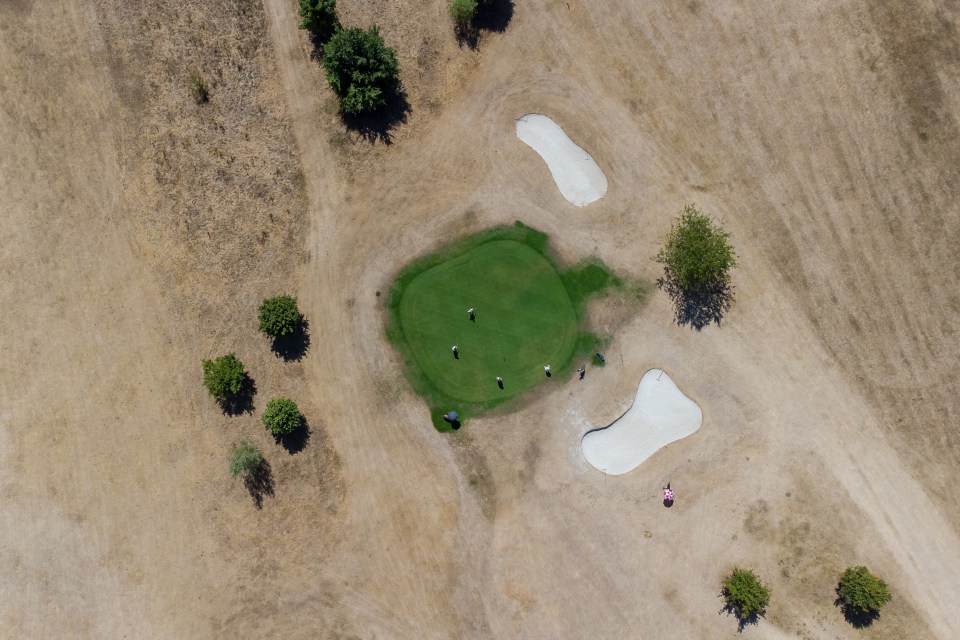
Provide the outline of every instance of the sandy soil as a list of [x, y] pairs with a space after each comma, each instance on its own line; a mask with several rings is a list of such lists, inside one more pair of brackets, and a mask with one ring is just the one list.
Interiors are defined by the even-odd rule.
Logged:
[[606, 192], [608, 185], [605, 175], [590, 155], [570, 139], [559, 125], [548, 117], [538, 114], [526, 114], [516, 121], [517, 137], [536, 151], [546, 163], [554, 180], [565, 199], [577, 206], [585, 206], [601, 198]]
[[[7, 637], [717, 638], [735, 635], [736, 622], [719, 613], [718, 582], [735, 563], [754, 568], [774, 590], [769, 614], [743, 638], [958, 638], [960, 499], [951, 490], [960, 462], [957, 314], [957, 107], [960, 103], [956, 9], [934, 3], [857, 2], [749, 3], [517, 2], [505, 32], [483, 31], [476, 51], [457, 46], [442, 2], [341, 1], [345, 24], [364, 24], [377, 15], [387, 42], [397, 46], [411, 110], [390, 135], [374, 143], [344, 129], [288, 0], [207, 4], [15, 0], [0, 8], [0, 257], [0, 493], [0, 635]], [[382, 296], [400, 265], [456, 235], [519, 218], [548, 232], [565, 259], [597, 254], [622, 273], [651, 282], [657, 238], [688, 201], [725, 220], [741, 254], [736, 303], [723, 325], [696, 332], [672, 325], [668, 300], [655, 292], [641, 309], [610, 298], [590, 310], [595, 327], [614, 335], [606, 368], [531, 401], [518, 412], [475, 421], [454, 435], [437, 435], [382, 336]], [[656, 364], [675, 374], [711, 425], [622, 477], [606, 478], [583, 461], [578, 438], [592, 425], [611, 421], [628, 407], [639, 375]], [[255, 414], [226, 418], [202, 393], [199, 359], [235, 349], [257, 380], [256, 406], [280, 391], [301, 399], [313, 432], [304, 450], [292, 456], [265, 435]], [[514, 138], [515, 113], [552, 113], [603, 167], [612, 189], [574, 223], [545, 166]], [[297, 294], [310, 321], [312, 344], [302, 362], [274, 358], [256, 328], [254, 311], [262, 296], [281, 290]], [[872, 628], [854, 632], [831, 603], [838, 573], [861, 562], [888, 580], [895, 599]], [[241, 436], [257, 440], [272, 464], [275, 490], [259, 511], [226, 472], [225, 453]], [[193, 65], [212, 77], [210, 105], [191, 104], [184, 80]], [[659, 489], [668, 478], [683, 498], [669, 512], [660, 505]]]
[[628, 410], [608, 426], [586, 432], [581, 441], [581, 449], [585, 458], [593, 467], [610, 475], [622, 475], [633, 470], [664, 446], [693, 434], [699, 429], [702, 423], [702, 410], [682, 392], [668, 375], [660, 369], [651, 369], [644, 374], [640, 381], [635, 399]]

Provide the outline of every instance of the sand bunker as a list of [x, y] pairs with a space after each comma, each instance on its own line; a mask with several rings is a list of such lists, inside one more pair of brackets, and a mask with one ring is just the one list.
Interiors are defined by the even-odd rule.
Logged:
[[634, 402], [624, 415], [607, 427], [589, 432], [581, 439], [581, 449], [586, 460], [593, 466], [610, 475], [619, 475], [631, 471], [663, 446], [692, 434], [698, 430], [702, 422], [702, 412], [696, 403], [683, 394], [667, 374], [658, 369], [652, 369], [642, 376]]
[[537, 114], [527, 114], [516, 121], [517, 137], [531, 147], [544, 159], [562, 195], [571, 203], [581, 207], [600, 199], [606, 192], [608, 184], [604, 173], [589, 154], [573, 142], [553, 120], [545, 116]]

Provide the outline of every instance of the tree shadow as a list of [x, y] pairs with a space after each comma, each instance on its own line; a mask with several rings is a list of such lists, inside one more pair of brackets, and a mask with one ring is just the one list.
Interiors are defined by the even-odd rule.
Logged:
[[310, 439], [312, 432], [305, 418], [302, 421], [301, 426], [289, 433], [281, 435], [274, 435], [276, 443], [282, 445], [291, 456], [300, 452], [306, 447]]
[[834, 605], [840, 608], [845, 619], [852, 627], [859, 629], [863, 629], [872, 625], [876, 620], [880, 618], [880, 611], [865, 612], [850, 606], [839, 595], [839, 586], [837, 589], [838, 596], [834, 602]]
[[225, 399], [219, 401], [222, 411], [227, 415], [232, 417], [240, 415], [253, 413], [254, 406], [253, 399], [256, 393], [256, 385], [254, 380], [246, 374], [240, 390], [237, 394], [229, 396]]
[[293, 332], [285, 336], [280, 336], [273, 339], [271, 349], [278, 356], [288, 362], [293, 361], [300, 361], [309, 349], [310, 344], [309, 323], [305, 318], [302, 318]]
[[472, 50], [477, 50], [479, 42], [480, 31], [475, 24], [471, 23], [466, 25], [456, 25], [454, 29], [455, 36], [458, 46], [463, 47], [465, 46]]
[[380, 142], [386, 145], [392, 144], [392, 130], [397, 126], [406, 122], [410, 107], [406, 92], [400, 85], [386, 96], [386, 105], [374, 112], [353, 115], [341, 113], [341, 119], [347, 129], [355, 133], [368, 142], [373, 143]]
[[[754, 613], [745, 618], [740, 618], [732, 605], [726, 605], [717, 613], [721, 614], [726, 613], [729, 615], [734, 615], [738, 620], [738, 633], [742, 633], [745, 628], [749, 625], [757, 625], [761, 616], [760, 614]], [[723, 597], [722, 593], [719, 597]]]
[[514, 11], [514, 4], [513, 0], [487, 0], [489, 1], [480, 3], [473, 21], [474, 26], [479, 29], [500, 33], [504, 32], [507, 28], [512, 19]]
[[668, 275], [656, 281], [657, 286], [668, 294], [674, 306], [675, 320], [681, 326], [688, 325], [699, 331], [710, 324], [720, 325], [724, 315], [731, 307], [734, 297], [733, 287], [728, 280], [720, 281], [712, 285], [693, 291], [686, 291]]
[[310, 52], [310, 59], [317, 62], [322, 61], [324, 54], [324, 50], [325, 46], [337, 31], [343, 28], [338, 21], [334, 29], [327, 33], [323, 33], [308, 31], [308, 38], [312, 48]]
[[254, 502], [254, 506], [258, 509], [262, 509], [264, 497], [267, 496], [274, 497], [274, 487], [271, 467], [267, 461], [264, 459], [256, 470], [246, 475], [244, 479], [245, 486]]

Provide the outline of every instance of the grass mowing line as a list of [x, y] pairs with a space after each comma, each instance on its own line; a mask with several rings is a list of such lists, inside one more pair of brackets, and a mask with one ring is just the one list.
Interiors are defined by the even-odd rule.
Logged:
[[[550, 363], [554, 381], [567, 378], [573, 369], [573, 357], [588, 354], [606, 345], [605, 339], [579, 329], [588, 297], [624, 284], [596, 259], [565, 270], [557, 269], [557, 260], [548, 253], [548, 236], [519, 222], [513, 226], [495, 228], [464, 238], [408, 265], [399, 273], [387, 299], [387, 336], [403, 357], [405, 374], [416, 392], [427, 400], [436, 429], [449, 432], [451, 426], [441, 419], [446, 410], [457, 409], [463, 421], [503, 403], [546, 380], [542, 365]], [[476, 322], [470, 322], [466, 309], [477, 308]], [[454, 358], [451, 347], [454, 343], [460, 347], [460, 361]], [[505, 390], [497, 388], [497, 375], [504, 377]]]

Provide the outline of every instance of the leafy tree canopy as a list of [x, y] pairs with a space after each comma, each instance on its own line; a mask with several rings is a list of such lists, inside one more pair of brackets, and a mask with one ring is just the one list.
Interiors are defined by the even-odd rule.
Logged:
[[684, 291], [688, 293], [695, 292], [714, 287], [728, 279], [730, 270], [736, 266], [736, 256], [729, 239], [731, 235], [692, 205], [687, 205], [672, 226], [665, 243], [656, 256], [656, 261], [664, 265], [665, 279], [673, 281]]
[[763, 614], [770, 600], [770, 592], [760, 581], [753, 571], [735, 568], [731, 574], [723, 580], [722, 593], [725, 599], [727, 609], [733, 612], [742, 622]]
[[243, 440], [231, 450], [229, 464], [231, 476], [236, 477], [242, 474], [246, 476], [251, 476], [255, 475], [262, 465], [264, 461], [262, 454], [258, 447], [248, 441]]
[[239, 393], [242, 389], [247, 375], [242, 364], [232, 352], [213, 360], [203, 360], [202, 365], [204, 373], [204, 384], [211, 396], [220, 401], [225, 401]]
[[856, 614], [867, 615], [876, 613], [893, 598], [885, 582], [881, 579], [869, 572], [865, 566], [850, 567], [842, 574], [838, 588], [838, 594], [846, 607]]
[[399, 66], [394, 50], [386, 46], [376, 25], [366, 30], [355, 28], [345, 29], [336, 33], [325, 46], [323, 62], [329, 84], [340, 100], [341, 111], [349, 116], [377, 110], [385, 106], [387, 98], [399, 85]]
[[457, 26], [463, 28], [469, 25], [476, 15], [478, 6], [477, 0], [452, 0], [449, 6], [449, 11], [454, 21]]
[[282, 295], [263, 300], [259, 308], [259, 319], [261, 331], [272, 337], [279, 337], [288, 335], [294, 332], [301, 319], [301, 314], [298, 307], [296, 298], [286, 295]]
[[294, 401], [285, 397], [277, 397], [270, 400], [262, 416], [262, 421], [266, 429], [275, 435], [283, 435], [291, 433], [302, 425], [303, 417], [298, 407]]
[[299, 0], [299, 14], [301, 18], [300, 28], [308, 30], [320, 38], [321, 42], [326, 42], [339, 28], [339, 22], [336, 12], [336, 0]]

